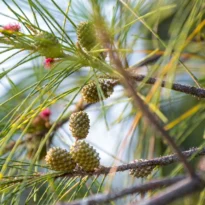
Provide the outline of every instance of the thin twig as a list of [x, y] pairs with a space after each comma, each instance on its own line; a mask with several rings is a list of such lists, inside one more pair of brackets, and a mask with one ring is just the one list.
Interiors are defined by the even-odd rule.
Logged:
[[[96, 175], [98, 176], [102, 174], [105, 175], [113, 173], [120, 172], [132, 169], [146, 167], [152, 165], [156, 165], [161, 166], [168, 165], [175, 162], [179, 161], [178, 156], [175, 154], [172, 155], [170, 155], [157, 158], [145, 161], [139, 162], [133, 162], [128, 164], [112, 167], [103, 167], [99, 169], [94, 172], [90, 172], [88, 173], [80, 171], [76, 171], [72, 173], [61, 174], [56, 173], [56, 175], [54, 175], [54, 178], [69, 177], [69, 178], [77, 176], [82, 176], [80, 177]], [[129, 194], [146, 192], [147, 191], [156, 189], [164, 186], [168, 186], [172, 184], [185, 178], [185, 176], [176, 176], [178, 177], [164, 179], [160, 180], [156, 180], [146, 183], [142, 185], [136, 185], [132, 187], [127, 188], [118, 192], [107, 194], [93, 196], [93, 197], [86, 199], [89, 202], [94, 200], [98, 203], [101, 203], [119, 198]], [[201, 149], [197, 148], [193, 148], [189, 150], [182, 152], [185, 157], [190, 157], [194, 156], [195, 157], [203, 155], [205, 155], [205, 148]], [[193, 187], [192, 191], [194, 191], [201, 187], [202, 187], [203, 184], [198, 181], [197, 181], [198, 185], [197, 185], [195, 180], [198, 179], [197, 175], [196, 178], [192, 179], [194, 181], [187, 185], [192, 185]], [[32, 177], [41, 177], [45, 175], [45, 173], [34, 173], [36, 174]], [[19, 183], [25, 181], [24, 177], [19, 179], [17, 175], [18, 180]], [[187, 189], [186, 190], [191, 192], [191, 190]], [[156, 204], [158, 203], [154, 203], [152, 204]], [[186, 192], [183, 193], [186, 194]], [[161, 194], [160, 197], [162, 197]], [[87, 203], [90, 204], [92, 203]]]
[[[90, 176], [94, 175], [98, 175], [111, 174], [113, 173], [126, 171], [132, 169], [147, 167], [152, 165], [159, 166], [163, 166], [171, 164], [179, 161], [179, 158], [177, 154], [173, 154], [171, 155], [165, 156], [148, 160], [144, 161], [132, 162], [130, 163], [117, 166], [107, 167], [102, 167], [98, 169], [93, 172], [86, 172], [79, 170], [77, 170], [71, 173], [67, 173], [57, 176], [59, 177], [63, 177], [67, 176], [68, 177], [79, 176], [83, 177], [82, 176], [90, 175]], [[183, 156], [186, 158], [198, 156], [205, 155], [205, 148], [201, 149], [197, 148], [193, 148], [189, 150], [182, 152]]]
[[[177, 83], [171, 83], [166, 81], [162, 81], [161, 83], [161, 87], [164, 87], [170, 89], [187, 94], [189, 94], [199, 98], [205, 98], [205, 89], [201, 88], [198, 88], [193, 86], [185, 85]], [[145, 83], [147, 84], [151, 84], [151, 85], [155, 84], [158, 80], [159, 79], [151, 77], [149, 78], [145, 75], [141, 75], [136, 73], [132, 70], [128, 72], [130, 73], [130, 74], [135, 80], [140, 82], [146, 79]]]
[[196, 178], [190, 179], [191, 178], [185, 179], [173, 185], [166, 190], [160, 194], [151, 198], [141, 202], [142, 203], [134, 203], [137, 205], [163, 205], [167, 204], [166, 205], [174, 201], [191, 193], [193, 193], [201, 190], [205, 187], [205, 183], [198, 177], [194, 177]]
[[[150, 166], [164, 166], [169, 165], [173, 163], [178, 162], [179, 160], [178, 156], [176, 154], [172, 154], [172, 155], [165, 156], [152, 159], [143, 161], [134, 161], [127, 164], [125, 164], [117, 166], [107, 167], [103, 167], [103, 166], [93, 172], [87, 172], [80, 170], [76, 170], [70, 173], [64, 173], [62, 174], [60, 173], [55, 176], [55, 178], [69, 177], [69, 178], [77, 176], [83, 177], [86, 176], [91, 176], [98, 175], [96, 176], [102, 175], [113, 174], [113, 173], [126, 171], [131, 169], [142, 168]], [[205, 155], [205, 148], [200, 149], [198, 148], [192, 148], [192, 149], [182, 152], [183, 154], [186, 158], [197, 157]], [[45, 175], [45, 173], [38, 173], [39, 176], [41, 176]]]
[[90, 205], [99, 204], [111, 201], [122, 197], [131, 194], [138, 193], [142, 193], [153, 190], [171, 185], [185, 178], [185, 176], [176, 176], [178, 177], [171, 178], [167, 178], [159, 180], [154, 180], [141, 185], [135, 185], [131, 187], [127, 188], [124, 189], [118, 192], [116, 192], [105, 194], [98, 194], [81, 200], [72, 202], [70, 203], [64, 203], [64, 205], [79, 205], [83, 204]]

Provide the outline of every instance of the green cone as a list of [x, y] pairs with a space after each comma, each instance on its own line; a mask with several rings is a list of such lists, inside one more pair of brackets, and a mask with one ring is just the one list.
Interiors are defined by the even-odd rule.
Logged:
[[77, 35], [78, 41], [82, 47], [88, 50], [88, 51], [92, 49], [97, 43], [95, 42], [97, 42], [96, 37], [94, 26], [91, 22], [83, 22], [79, 24], [77, 28]]
[[[84, 100], [88, 103], [95, 103], [100, 101], [100, 98], [98, 94], [98, 88], [96, 83], [94, 82], [90, 82], [90, 83], [84, 86], [81, 92]], [[110, 79], [106, 79], [100, 78], [99, 81], [99, 90], [101, 87], [101, 91], [102, 91], [105, 98], [108, 98], [113, 93], [114, 89], [114, 85]]]
[[86, 138], [89, 132], [90, 125], [90, 121], [86, 112], [81, 111], [79, 112], [73, 113], [70, 117], [69, 122], [69, 126], [73, 136], [74, 137], [77, 139], [81, 139]]
[[48, 151], [46, 156], [45, 159], [46, 163], [51, 167], [51, 169], [58, 171], [71, 171], [75, 168], [76, 164], [72, 158], [70, 153], [65, 150], [58, 147], [53, 147], [55, 148], [52, 148]]
[[94, 169], [99, 167], [100, 163], [100, 160], [99, 155], [93, 147], [84, 141], [80, 140], [77, 140], [72, 146], [70, 150], [72, 157], [78, 165], [80, 167], [84, 170], [87, 171], [94, 171]]
[[[156, 166], [154, 165], [150, 165], [150, 166], [135, 168], [137, 169], [131, 169], [129, 173], [131, 175], [137, 178], [142, 178], [146, 177], [151, 174], [151, 173]], [[136, 160], [133, 162], [143, 162], [148, 160], [139, 159], [141, 160]]]

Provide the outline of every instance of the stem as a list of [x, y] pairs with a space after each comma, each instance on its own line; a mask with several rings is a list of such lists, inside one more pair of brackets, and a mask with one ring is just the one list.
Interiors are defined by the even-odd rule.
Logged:
[[[173, 90], [187, 94], [190, 94], [196, 97], [203, 98], [205, 98], [205, 89], [201, 88], [198, 88], [193, 86], [185, 85], [177, 83], [171, 83], [166, 81], [162, 81], [161, 86], [162, 87], [168, 88]], [[147, 78], [147, 76], [145, 75], [141, 75], [134, 72], [133, 71], [135, 70], [130, 70], [130, 74], [135, 80], [140, 82], [146, 79], [145, 84], [151, 84], [151, 85], [155, 84], [158, 80], [159, 79], [153, 78]]]
[[98, 194], [81, 200], [72, 202], [73, 203], [69, 203], [69, 205], [79, 205], [84, 204], [88, 205], [99, 204], [111, 201], [122, 197], [131, 194], [138, 193], [142, 193], [164, 187], [171, 185], [185, 178], [185, 176], [177, 176], [179, 177], [170, 178], [172, 179], [167, 178], [159, 180], [149, 182], [142, 185], [137, 185], [127, 188], [124, 189], [118, 192], [116, 192], [105, 194]]
[[[148, 160], [143, 161], [133, 162], [130, 163], [117, 166], [107, 167], [102, 167], [93, 172], [86, 172], [79, 170], [77, 170], [71, 173], [67, 173], [57, 176], [60, 177], [65, 177], [84, 176], [91, 175], [89, 176], [98, 175], [113, 174], [117, 172], [121, 172], [126, 171], [132, 169], [141, 168], [155, 165], [158, 166], [165, 166], [179, 161], [179, 158], [177, 154], [173, 154], [171, 155], [165, 156]], [[205, 148], [202, 149], [196, 148], [186, 151], [182, 152], [183, 156], [187, 158], [191, 157], [195, 157], [205, 155]]]
[[193, 179], [185, 179], [173, 185], [166, 190], [160, 194], [151, 198], [140, 203], [136, 203], [134, 204], [145, 205], [161, 205], [168, 204], [174, 201], [179, 198], [181, 198], [191, 193], [202, 190], [203, 189], [205, 185], [200, 178], [196, 177]]

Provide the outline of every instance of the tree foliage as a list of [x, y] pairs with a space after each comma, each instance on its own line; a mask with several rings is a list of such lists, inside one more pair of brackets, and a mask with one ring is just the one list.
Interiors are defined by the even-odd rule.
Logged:
[[[0, 204], [97, 204], [103, 203], [118, 204], [194, 204], [201, 205], [205, 204], [204, 178], [205, 164], [204, 160], [205, 148], [204, 144], [205, 130], [205, 73], [204, 69], [205, 55], [205, 4], [203, 0], [172, 1], [112, 0], [65, 1], [45, 0], [1, 0], [0, 5], [1, 9], [0, 46], [0, 86], [1, 91], [0, 108]], [[69, 117], [78, 112], [71, 120], [69, 130]], [[5, 23], [2, 19], [7, 19], [10, 23]], [[65, 171], [67, 163], [69, 170]]]

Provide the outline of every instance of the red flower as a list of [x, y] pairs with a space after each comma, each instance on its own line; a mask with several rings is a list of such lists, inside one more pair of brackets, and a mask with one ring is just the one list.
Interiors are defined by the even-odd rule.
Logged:
[[54, 64], [55, 60], [52, 58], [46, 58], [44, 62], [44, 66], [46, 69], [50, 69], [53, 62]]
[[51, 110], [48, 108], [44, 109], [44, 110], [40, 112], [40, 117], [44, 119], [44, 120], [48, 120], [51, 114]]
[[18, 32], [20, 29], [20, 25], [16, 23], [12, 23], [14, 24], [10, 24], [3, 26], [3, 29], [7, 31]]

